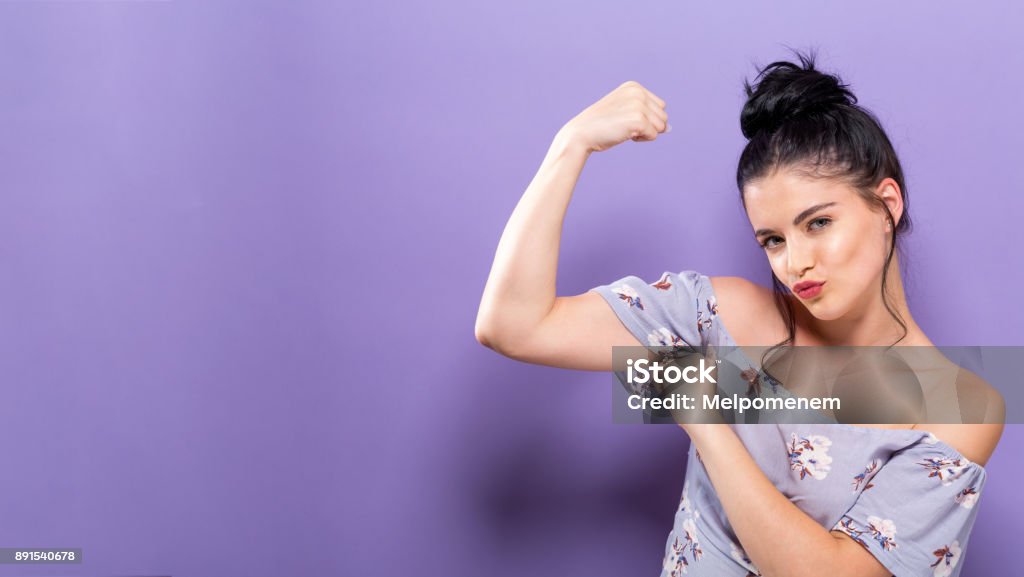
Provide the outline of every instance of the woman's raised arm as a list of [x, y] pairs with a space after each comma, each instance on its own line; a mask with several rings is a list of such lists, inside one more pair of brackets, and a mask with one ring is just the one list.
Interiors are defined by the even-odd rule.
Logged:
[[611, 370], [611, 347], [617, 345], [638, 345], [637, 341], [621, 323], [599, 294], [590, 292], [574, 296], [557, 297], [555, 285], [562, 224], [576, 183], [591, 153], [606, 150], [626, 140], [651, 141], [667, 129], [665, 102], [636, 82], [630, 81], [621, 85], [572, 119], [557, 133], [540, 168], [509, 218], [499, 243], [478, 311], [474, 333], [478, 341], [504, 355], [531, 363], [587, 370]]

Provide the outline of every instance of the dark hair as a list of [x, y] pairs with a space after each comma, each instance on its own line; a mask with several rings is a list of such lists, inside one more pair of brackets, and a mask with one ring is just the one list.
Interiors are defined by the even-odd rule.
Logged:
[[[876, 117], [869, 111], [857, 105], [857, 98], [838, 76], [824, 73], [815, 69], [813, 52], [808, 55], [795, 51], [801, 65], [786, 61], [774, 62], [759, 70], [754, 88], [745, 79], [743, 84], [747, 99], [740, 116], [741, 131], [748, 141], [741, 155], [737, 170], [737, 185], [745, 209], [744, 188], [747, 183], [764, 177], [780, 169], [792, 170], [805, 176], [840, 180], [850, 185], [871, 206], [880, 208], [884, 212], [893, 232], [883, 271], [881, 286], [883, 301], [888, 311], [904, 330], [901, 340], [908, 335], [906, 324], [886, 299], [887, 274], [899, 237], [911, 230], [907, 193], [902, 168], [891, 143]], [[772, 279], [775, 302], [788, 327], [789, 338], [771, 347], [766, 354], [795, 340], [795, 317], [791, 301], [785, 297], [786, 288], [772, 272]], [[887, 206], [873, 191], [884, 178], [892, 178], [898, 185], [905, 206], [900, 222], [896, 225]]]

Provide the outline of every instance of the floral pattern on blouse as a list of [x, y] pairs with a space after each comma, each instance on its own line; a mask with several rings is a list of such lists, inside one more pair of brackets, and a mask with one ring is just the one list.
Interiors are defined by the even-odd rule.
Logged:
[[685, 538], [686, 547], [689, 549], [694, 561], [699, 561], [703, 553], [700, 547], [697, 537], [697, 532], [694, 518], [689, 518], [683, 521], [683, 527]]
[[832, 457], [828, 455], [828, 451], [832, 444], [829, 438], [822, 435], [799, 436], [793, 432], [788, 447], [788, 453], [791, 469], [799, 472], [800, 480], [804, 480], [808, 476], [818, 480], [824, 480], [831, 469]]
[[873, 459], [865, 468], [864, 472], [860, 473], [854, 477], [853, 484], [853, 492], [856, 493], [860, 488], [861, 484], [866, 483], [863, 488], [865, 491], [875, 486], [870, 482], [870, 478], [877, 472], [878, 464], [877, 460]]
[[865, 537], [873, 539], [881, 546], [883, 551], [889, 551], [898, 547], [895, 539], [896, 527], [893, 521], [875, 516], [869, 516], [866, 527], [858, 527], [856, 522], [848, 516], [844, 516], [837, 528], [848, 535], [865, 549], [869, 549]]
[[677, 513], [683, 513], [690, 512], [694, 511], [692, 504], [687, 494], [688, 490], [688, 484], [684, 484], [684, 486]]
[[612, 289], [619, 297], [622, 300], [632, 307], [636, 307], [641, 310], [645, 309], [636, 290], [631, 286], [627, 284], [624, 284], [616, 288]]
[[684, 483], [683, 491], [677, 511], [677, 516], [684, 517], [681, 524], [682, 532], [682, 537], [676, 534], [675, 528], [670, 534], [669, 539], [671, 544], [663, 561], [663, 571], [671, 577], [686, 574], [690, 563], [686, 556], [688, 552], [693, 562], [698, 562], [704, 554], [698, 539], [696, 524], [700, 517], [700, 513], [694, 508], [687, 494], [689, 485]]
[[862, 537], [864, 531], [857, 528], [853, 520], [849, 517], [844, 515], [837, 526], [837, 530], [839, 530], [851, 537], [853, 541], [862, 546], [865, 550], [869, 550], [869, 547]]
[[928, 477], [936, 477], [941, 481], [944, 486], [948, 486], [965, 471], [971, 463], [965, 458], [928, 458], [918, 464], [924, 467], [929, 472]]
[[952, 543], [934, 551], [933, 554], [937, 558], [932, 565], [934, 577], [947, 577], [951, 575], [961, 556], [962, 553], [959, 541], [955, 540]]
[[687, 573], [688, 562], [685, 555], [685, 544], [676, 537], [672, 542], [671, 550], [666, 556], [663, 563], [663, 573], [673, 577], [677, 577]]
[[954, 501], [964, 508], [969, 509], [973, 508], [980, 496], [980, 494], [974, 486], [972, 486], [964, 489], [954, 497]]
[[875, 516], [869, 516], [867, 529], [871, 537], [875, 539], [882, 547], [883, 550], [888, 551], [896, 548], [897, 545], [895, 541], [896, 527], [893, 521], [889, 519], [885, 519]]
[[696, 321], [697, 331], [702, 344], [706, 344], [708, 340], [707, 334], [714, 323], [713, 318], [717, 316], [718, 312], [718, 307], [716, 297], [712, 295], [705, 299], [704, 304], [704, 308], [702, 311], [700, 300], [696, 300], [697, 316]]
[[665, 272], [660, 278], [660, 279], [651, 285], [655, 288], [661, 290], [669, 290], [673, 285], [671, 281], [671, 273]]
[[648, 344], [655, 347], [671, 347], [677, 350], [682, 349], [687, 345], [682, 338], [672, 333], [666, 327], [661, 327], [647, 335]]

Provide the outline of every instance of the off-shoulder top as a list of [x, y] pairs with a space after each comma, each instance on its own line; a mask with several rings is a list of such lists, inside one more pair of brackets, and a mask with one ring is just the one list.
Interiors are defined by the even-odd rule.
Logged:
[[[773, 423], [764, 418], [757, 424], [729, 423], [751, 455], [779, 491], [824, 528], [845, 532], [896, 576], [956, 577], [960, 571], [986, 477], [985, 469], [927, 431], [915, 429], [884, 429], [832, 423], [808, 424]], [[592, 289], [605, 299], [628, 330], [644, 345], [667, 346], [681, 342], [691, 345], [736, 345], [719, 320], [717, 302], [709, 278], [693, 270], [666, 273], [652, 283], [632, 275]], [[681, 499], [667, 540], [661, 577], [675, 577], [681, 575], [743, 577], [760, 574], [734, 532], [695, 449], [691, 443]], [[784, 527], [765, 527], [783, 539], [790, 538]]]

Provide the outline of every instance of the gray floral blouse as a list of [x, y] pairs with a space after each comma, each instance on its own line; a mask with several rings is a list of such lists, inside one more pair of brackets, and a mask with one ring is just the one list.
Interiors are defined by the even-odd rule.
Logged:
[[[927, 431], [912, 429], [881, 429], [832, 423], [788, 424], [763, 415], [758, 424], [738, 423], [730, 424], [767, 477], [790, 500], [823, 527], [845, 533], [880, 561], [895, 576], [956, 577], [960, 572], [987, 471]], [[719, 323], [717, 302], [708, 278], [694, 270], [677, 273], [666, 272], [654, 283], [631, 276], [591, 289], [602, 295], [631, 333], [642, 343], [653, 346], [737, 345]], [[746, 555], [729, 522], [695, 448], [691, 444], [680, 502], [666, 543], [662, 577], [676, 577], [682, 575], [744, 577], [761, 575], [755, 565]], [[774, 384], [757, 390], [761, 395], [787, 394]]]

